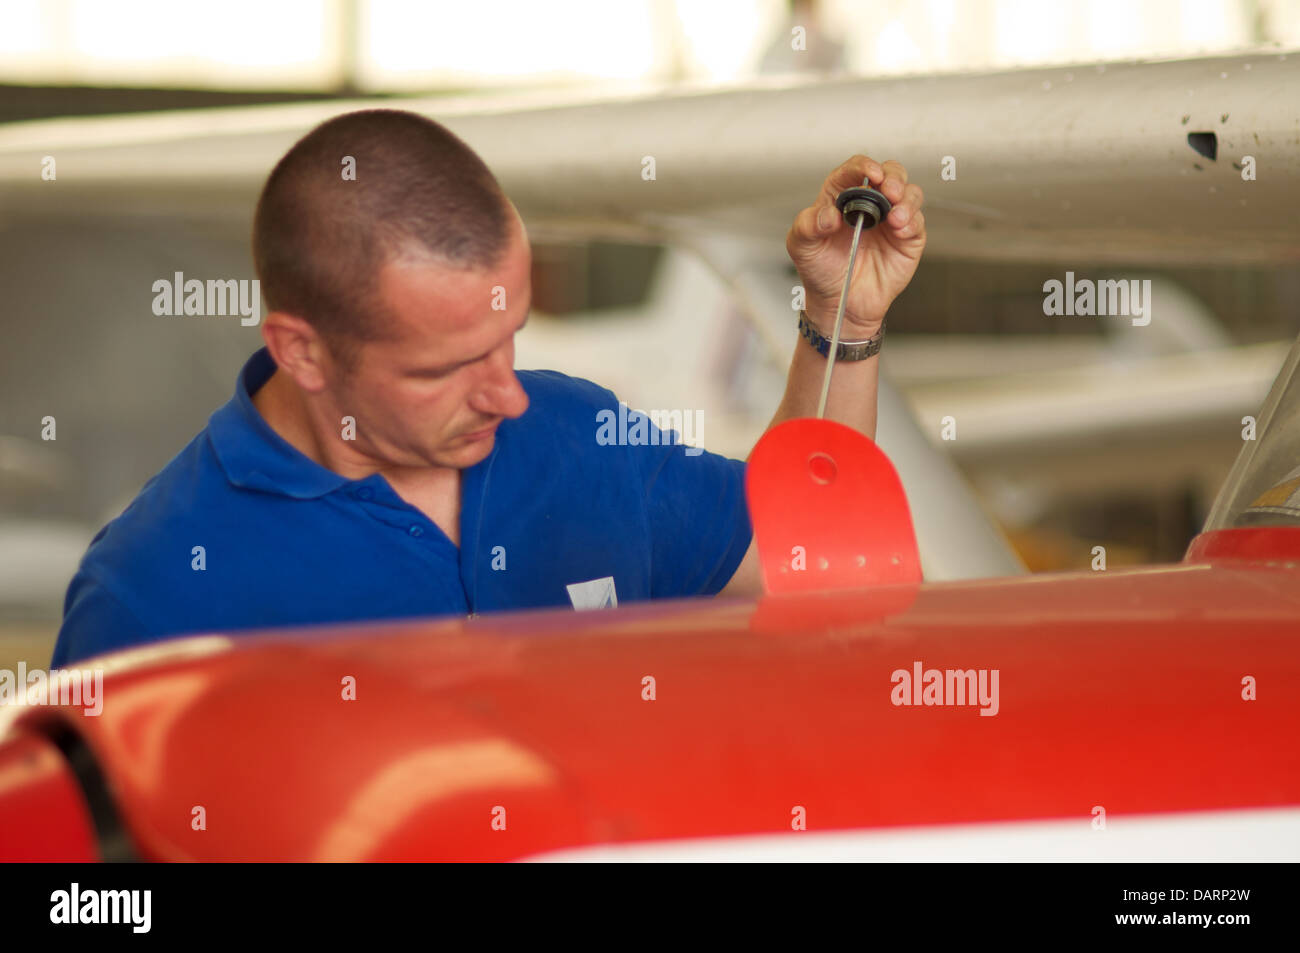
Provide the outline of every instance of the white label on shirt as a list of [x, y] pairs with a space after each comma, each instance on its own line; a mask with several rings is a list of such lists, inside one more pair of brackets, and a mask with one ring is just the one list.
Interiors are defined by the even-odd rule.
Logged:
[[571, 602], [576, 610], [596, 609], [618, 607], [614, 578], [608, 576], [589, 581], [570, 584], [566, 586]]

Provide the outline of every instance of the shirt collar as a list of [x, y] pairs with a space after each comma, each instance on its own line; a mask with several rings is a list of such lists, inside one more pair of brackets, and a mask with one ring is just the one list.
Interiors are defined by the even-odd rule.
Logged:
[[208, 431], [211, 445], [230, 482], [236, 486], [302, 499], [318, 498], [353, 482], [308, 458], [274, 431], [253, 404], [252, 396], [274, 373], [276, 365], [267, 348], [263, 346], [248, 359], [238, 376], [234, 397], [210, 416]]

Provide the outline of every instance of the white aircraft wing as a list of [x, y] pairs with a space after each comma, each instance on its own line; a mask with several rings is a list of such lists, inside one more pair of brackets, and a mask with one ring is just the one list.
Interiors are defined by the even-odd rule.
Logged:
[[[811, 201], [826, 171], [856, 152], [902, 160], [928, 195], [932, 256], [1139, 263], [1297, 260], [1300, 251], [1293, 215], [1300, 195], [1295, 104], [1300, 98], [1300, 54], [1268, 52], [1228, 57], [883, 79], [769, 79], [733, 89], [646, 90], [556, 105], [533, 93], [505, 99], [415, 99], [225, 109], [137, 116], [23, 122], [0, 128], [0, 199], [12, 209], [27, 207], [42, 211], [138, 210], [167, 203], [245, 215], [270, 166], [312, 124], [352, 107], [381, 105], [418, 110], [444, 123], [482, 154], [528, 222], [616, 226], [650, 233], [719, 230], [776, 247], [796, 212]], [[41, 159], [50, 154], [57, 160], [58, 182], [41, 181]], [[654, 160], [654, 180], [642, 177], [649, 156]]]

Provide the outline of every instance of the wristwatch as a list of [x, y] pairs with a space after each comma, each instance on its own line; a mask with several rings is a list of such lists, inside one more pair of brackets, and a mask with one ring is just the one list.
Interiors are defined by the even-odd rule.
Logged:
[[[880, 329], [872, 338], [859, 341], [839, 341], [836, 353], [836, 361], [859, 361], [879, 353], [882, 347], [885, 328], [883, 320]], [[807, 341], [825, 358], [830, 354], [831, 339], [824, 336], [812, 326], [804, 310], [800, 310], [800, 315], [798, 327], [801, 335]]]

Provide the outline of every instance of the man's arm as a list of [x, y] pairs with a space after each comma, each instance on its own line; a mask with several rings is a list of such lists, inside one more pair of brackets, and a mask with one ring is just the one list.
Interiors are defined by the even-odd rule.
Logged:
[[[861, 185], [865, 177], [892, 202], [893, 210], [880, 225], [862, 234], [841, 332], [841, 340], [861, 340], [875, 336], [883, 323], [888, 307], [907, 285], [915, 271], [926, 242], [922, 189], [908, 182], [907, 170], [897, 161], [878, 162], [858, 154], [829, 174], [814, 204], [800, 212], [787, 235], [787, 250], [803, 281], [808, 318], [818, 331], [830, 339], [854, 230], [835, 208], [835, 199], [843, 189]], [[826, 405], [825, 417], [852, 427], [874, 440], [876, 431], [879, 354], [861, 361], [836, 363]], [[800, 337], [796, 342], [783, 398], [767, 429], [792, 418], [815, 416], [827, 361]], [[719, 595], [755, 595], [762, 591], [756, 543], [752, 540], [741, 564]]]
[[87, 657], [149, 641], [151, 636], [133, 613], [112, 594], [110, 590], [84, 570], [79, 569], [71, 581], [65, 599], [64, 615], [51, 660], [51, 668], [63, 667]]

